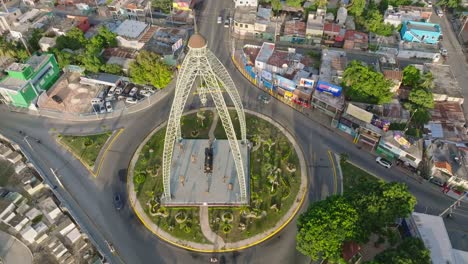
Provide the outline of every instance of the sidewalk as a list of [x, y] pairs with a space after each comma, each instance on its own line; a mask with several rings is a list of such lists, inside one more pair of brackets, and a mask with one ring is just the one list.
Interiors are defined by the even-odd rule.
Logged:
[[[215, 241], [214, 244], [204, 244], [188, 241], [181, 240], [164, 231], [155, 224], [144, 211], [137, 199], [133, 179], [133, 169], [138, 159], [140, 153], [144, 146], [157, 131], [167, 125], [165, 122], [150, 133], [142, 142], [135, 152], [129, 166], [127, 178], [127, 187], [129, 198], [129, 203], [144, 226], [161, 239], [173, 245], [189, 250], [200, 252], [226, 252], [244, 249], [258, 244], [272, 237], [284, 228], [295, 216], [301, 207], [306, 197], [308, 184], [307, 177], [307, 168], [304, 156], [300, 147], [295, 141], [293, 136], [283, 127], [268, 117], [245, 109], [245, 112], [262, 118], [270, 122], [280, 130], [290, 141], [293, 145], [299, 157], [301, 169], [301, 185], [295, 201], [289, 210], [277, 223], [274, 227], [264, 232], [247, 239], [241, 241], [229, 243], [221, 243], [212, 235], [210, 231], [206, 230], [203, 233], [209, 234], [208, 240]], [[209, 223], [204, 215], [200, 217], [203, 229], [209, 227]], [[207, 207], [202, 206], [199, 213], [203, 214], [204, 210], [208, 213]], [[194, 113], [199, 110], [192, 110], [185, 114]]]
[[29, 248], [22, 242], [13, 236], [0, 230], [0, 263], [10, 264], [33, 264], [33, 256]]

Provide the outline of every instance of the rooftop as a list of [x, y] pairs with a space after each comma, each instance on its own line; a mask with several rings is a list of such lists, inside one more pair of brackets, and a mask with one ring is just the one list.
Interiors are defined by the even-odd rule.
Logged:
[[256, 23], [267, 24], [270, 22], [271, 17], [272, 13], [272, 9], [268, 8], [259, 7], [257, 12]]
[[385, 78], [389, 80], [393, 80], [402, 81], [403, 76], [403, 72], [398, 70], [383, 70], [383, 74]]
[[391, 144], [396, 147], [398, 147], [406, 152], [419, 159], [422, 160], [423, 150], [423, 140], [421, 139], [414, 139], [405, 135], [402, 131], [395, 131], [389, 130], [383, 135], [384, 141]]
[[468, 142], [468, 132], [466, 128], [462, 126], [451, 124], [453, 123], [438, 123], [430, 122], [424, 126], [424, 133], [433, 139], [440, 138], [451, 141], [456, 142]]
[[322, 56], [320, 68], [320, 80], [332, 83], [339, 84], [340, 82], [338, 79], [341, 77], [346, 66], [346, 54], [344, 51], [330, 50], [324, 49], [326, 50], [322, 50]]
[[462, 126], [466, 124], [466, 120], [463, 111], [462, 106], [457, 102], [434, 102], [434, 109], [430, 110], [431, 116], [432, 116], [431, 120], [435, 122], [444, 123], [451, 123], [456, 124]]
[[243, 49], [244, 54], [247, 59], [247, 63], [251, 65], [255, 65], [255, 61], [260, 51], [261, 47], [247, 44], [247, 45], [244, 46]]
[[335, 23], [325, 23], [323, 28], [324, 32], [330, 32], [337, 33], [337, 35], [340, 31], [341, 30], [341, 26]]
[[446, 162], [451, 166], [452, 175], [461, 178], [468, 179], [468, 151], [467, 147], [459, 146], [457, 144], [448, 142], [442, 139], [435, 139], [432, 143], [427, 149], [427, 154], [431, 159], [434, 164], [441, 164], [441, 162]]
[[264, 62], [266, 63], [272, 55], [275, 49], [275, 44], [273, 43], [264, 42], [262, 45], [257, 57], [256, 56], [256, 61]]
[[290, 20], [292, 21], [287, 21], [285, 22], [284, 35], [296, 36], [305, 37], [306, 29], [306, 23], [301, 21], [295, 20]]
[[441, 32], [440, 25], [438, 24], [428, 23], [424, 22], [406, 21], [408, 31], [409, 30], [416, 30], [430, 32]]
[[344, 93], [337, 97], [331, 95], [325, 92], [320, 92], [315, 90], [312, 97], [320, 101], [324, 102], [328, 105], [340, 110], [341, 110], [344, 108], [345, 102], [344, 97]]
[[257, 16], [257, 7], [238, 7], [235, 12], [234, 15], [234, 21], [237, 22], [247, 24], [254, 24], [256, 20]]
[[347, 30], [345, 34], [345, 40], [350, 40], [355, 42], [366, 43], [368, 42], [368, 34], [361, 32], [353, 30]]
[[283, 67], [285, 64], [289, 66], [290, 61], [290, 53], [286, 51], [274, 50], [267, 62], [268, 65], [272, 65], [278, 67]]
[[455, 263], [452, 254], [452, 246], [442, 217], [438, 216], [431, 215], [413, 212], [412, 214], [412, 218], [416, 225], [417, 230], [419, 235], [428, 249], [430, 249], [430, 255], [432, 263]]
[[128, 20], [123, 21], [117, 28], [113, 30], [113, 32], [120, 36], [129, 38], [133, 39], [137, 39], [149, 26], [147, 23], [139, 21], [134, 20], [130, 20], [126, 19]]
[[460, 87], [451, 70], [449, 65], [443, 65], [426, 63], [424, 65], [425, 71], [430, 71], [433, 76], [433, 84], [434, 86], [432, 90], [434, 94], [444, 94], [451, 97], [459, 98], [463, 98], [462, 92]]
[[307, 29], [323, 29], [324, 27], [324, 15], [326, 14], [319, 13], [318, 11], [316, 12], [310, 12], [308, 16], [307, 23]]

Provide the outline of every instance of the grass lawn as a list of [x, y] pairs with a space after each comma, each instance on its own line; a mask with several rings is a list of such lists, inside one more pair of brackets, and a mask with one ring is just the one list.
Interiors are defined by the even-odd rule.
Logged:
[[[182, 129], [181, 127], [182, 137], [186, 139], [204, 139], [208, 138], [208, 134], [213, 120], [214, 115], [212, 111], [200, 111], [200, 112], [184, 116], [181, 119]], [[202, 116], [206, 117], [203, 121], [201, 117]]]
[[112, 134], [112, 132], [105, 132], [107, 133], [85, 136], [78, 136], [60, 135], [59, 139], [61, 143], [69, 147], [74, 154], [79, 157], [85, 162], [87, 166], [92, 168], [95, 164], [97, 158], [102, 148], [108, 139]]
[[[254, 146], [250, 155], [250, 167], [251, 207], [239, 207], [209, 208], [211, 229], [222, 237], [227, 242], [239, 241], [270, 229], [279, 221], [290, 208], [295, 201], [300, 185], [300, 176], [299, 159], [288, 139], [275, 127], [267, 121], [250, 115], [246, 115], [247, 133]], [[163, 208], [169, 213], [167, 217], [150, 215], [149, 201], [155, 204], [154, 209], [159, 208], [159, 200], [163, 193], [162, 174], [161, 164], [164, 145], [165, 128], [154, 134], [143, 148], [134, 170], [135, 175], [144, 175], [144, 183], [135, 185], [138, 200], [149, 216], [158, 226], [175, 237], [200, 243], [210, 243], [203, 235], [199, 226], [198, 208]], [[203, 127], [195, 114], [183, 116], [182, 132], [186, 138], [208, 138], [208, 134], [213, 118], [213, 112], [206, 111]], [[177, 223], [174, 216], [182, 210], [188, 215], [187, 221], [183, 223]], [[216, 138], [221, 139], [226, 138], [223, 127], [219, 121], [215, 131]], [[239, 126], [235, 112], [231, 111], [236, 132], [239, 136]], [[230, 213], [232, 219], [224, 221], [220, 220]], [[196, 129], [199, 134], [186, 136]], [[228, 226], [229, 232], [222, 231]]]
[[341, 169], [343, 174], [343, 182], [344, 192], [346, 192], [352, 190], [353, 188], [361, 183], [368, 181], [378, 181], [379, 179], [373, 175], [372, 175], [361, 169], [348, 162], [344, 161], [346, 162], [340, 162]]

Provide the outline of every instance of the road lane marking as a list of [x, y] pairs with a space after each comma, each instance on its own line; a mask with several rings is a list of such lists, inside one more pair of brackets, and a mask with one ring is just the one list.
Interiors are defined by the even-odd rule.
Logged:
[[96, 171], [96, 173], [92, 172], [93, 176], [96, 177], [99, 175], [103, 162], [108, 152], [108, 151], [115, 141], [120, 135], [124, 130], [126, 128], [121, 128], [113, 137], [105, 149], [99, 162], [98, 167]]
[[338, 189], [337, 186], [338, 186], [337, 177], [336, 167], [334, 161], [332, 157], [332, 153], [331, 150], [328, 150], [328, 155], [333, 168], [334, 185], [334, 194], [337, 194]]

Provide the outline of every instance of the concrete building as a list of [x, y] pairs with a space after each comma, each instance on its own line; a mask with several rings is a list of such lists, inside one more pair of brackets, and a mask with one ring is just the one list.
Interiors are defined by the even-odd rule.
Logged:
[[170, 27], [157, 27], [156, 31], [152, 35], [143, 48], [144, 50], [148, 50], [161, 55], [165, 63], [169, 65], [176, 66], [178, 57], [184, 52], [184, 48], [188, 40], [189, 34], [187, 29]]
[[255, 37], [263, 39], [270, 41], [274, 41], [277, 35], [279, 35], [281, 24], [280, 17], [272, 18], [272, 9], [268, 8], [258, 7], [257, 15], [254, 27], [255, 33]]
[[339, 120], [338, 129], [350, 135], [353, 142], [360, 143], [365, 146], [372, 150], [376, 147], [383, 133], [382, 129], [374, 125], [372, 121], [376, 118], [374, 114], [354, 105], [355, 104], [349, 103], [344, 111]]
[[405, 21], [422, 21], [427, 22], [432, 14], [432, 8], [426, 7], [405, 6], [401, 6], [396, 8], [392, 6], [388, 6], [388, 8], [385, 12], [384, 17], [384, 23], [392, 25], [396, 27], [400, 25]]
[[324, 44], [333, 44], [336, 42], [342, 42], [344, 39], [344, 37], [346, 30], [339, 25], [334, 23], [326, 23], [324, 24], [323, 33], [323, 38]]
[[8, 12], [0, 12], [0, 33], [3, 34], [9, 31], [14, 22], [23, 14], [19, 8], [10, 8], [9, 7]]
[[39, 43], [38, 43], [41, 50], [41, 51], [46, 52], [51, 48], [55, 46], [56, 44], [56, 37], [49, 37], [43, 36], [39, 41]]
[[291, 20], [285, 22], [284, 30], [282, 36], [280, 36], [280, 41], [293, 43], [302, 44], [305, 42], [306, 36], [306, 23], [298, 20]]
[[234, 33], [239, 35], [242, 36], [251, 36], [255, 35], [255, 25], [257, 17], [257, 8], [255, 7], [240, 7], [235, 10], [234, 17]]
[[39, 202], [38, 206], [41, 210], [47, 220], [51, 223], [55, 223], [58, 218], [63, 214], [62, 212], [55, 203], [51, 197], [48, 197]]
[[441, 58], [440, 50], [437, 45], [417, 42], [406, 42], [402, 41], [398, 44], [398, 48], [399, 46], [397, 57], [404, 59], [409, 59], [413, 58], [420, 59], [432, 60], [432, 62], [439, 62]]
[[316, 12], [310, 12], [308, 16], [307, 22], [306, 33], [306, 37], [312, 41], [314, 43], [320, 43], [323, 35], [324, 27], [324, 20], [326, 12], [326, 9], [322, 9], [318, 8]]
[[414, 42], [432, 44], [436, 44], [440, 40], [442, 33], [441, 29], [439, 24], [428, 23], [424, 22], [404, 21], [402, 25], [403, 25], [400, 32], [402, 40], [410, 42]]
[[431, 263], [463, 264], [468, 262], [468, 252], [455, 249], [452, 246], [443, 218], [439, 216], [413, 212], [410, 218], [404, 220], [403, 226], [406, 226], [413, 237], [417, 237], [421, 239], [426, 247], [430, 252]]
[[235, 8], [242, 7], [257, 7], [258, 5], [258, 0], [234, 0]]
[[342, 6], [338, 9], [336, 19], [336, 23], [341, 26], [343, 26], [345, 24], [348, 14], [346, 7]]
[[437, 139], [432, 141], [432, 142], [426, 149], [428, 161], [428, 165], [430, 169], [430, 176], [439, 180], [440, 182], [458, 186], [459, 184], [465, 188], [468, 188], [468, 149], [467, 147], [448, 142], [442, 139]]
[[127, 19], [121, 23], [118, 27], [112, 31], [117, 34], [117, 42], [120, 47], [129, 48], [139, 50], [147, 43], [143, 40], [150, 40], [146, 35], [146, 33], [150, 31], [150, 25], [144, 22], [133, 20], [129, 20]]
[[34, 55], [27, 60], [24, 64], [20, 63], [12, 63], [5, 71], [9, 74], [0, 81], [0, 94], [2, 95], [6, 102], [18, 107], [30, 107], [32, 102], [41, 92], [46, 91], [52, 86], [59, 77], [60, 71], [57, 62], [53, 54], [44, 54], [40, 55]]
[[144, 18], [147, 11], [149, 7], [149, 0], [114, 0], [109, 4], [107, 6], [110, 12], [114, 18], [122, 18], [133, 19]]
[[88, 17], [84, 16], [77, 16], [67, 15], [64, 19], [60, 18], [54, 17], [51, 29], [52, 33], [53, 32], [58, 36], [64, 35], [70, 30], [74, 28], [78, 28], [79, 29], [84, 33], [86, 33], [89, 29], [91, 25], [90, 25]]
[[422, 160], [423, 150], [423, 139], [412, 139], [408, 137], [405, 137], [404, 133], [399, 131], [387, 131], [381, 138], [378, 146], [376, 152], [393, 160], [400, 160], [406, 164], [414, 168], [418, 168], [419, 165]]
[[344, 43], [343, 48], [345, 49], [349, 49], [360, 50], [364, 51], [368, 49], [368, 34], [361, 32], [353, 30], [347, 30], [344, 37]]
[[450, 68], [451, 67], [447, 65], [433, 64], [426, 63], [424, 66], [424, 71], [428, 71], [432, 73], [433, 79], [433, 88], [432, 90], [434, 101], [438, 102], [439, 101], [456, 102], [463, 105], [464, 99], [461, 89]]

